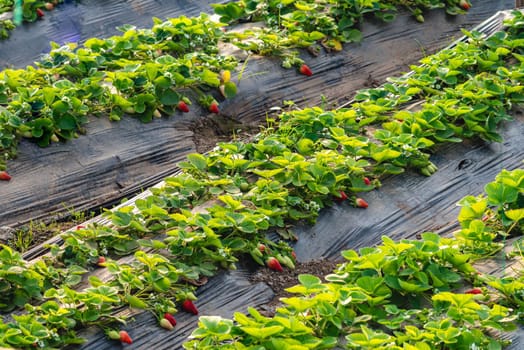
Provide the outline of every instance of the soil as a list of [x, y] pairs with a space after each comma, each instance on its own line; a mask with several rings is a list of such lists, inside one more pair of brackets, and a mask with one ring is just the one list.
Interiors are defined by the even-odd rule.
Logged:
[[218, 143], [231, 141], [237, 138], [242, 139], [248, 138], [259, 131], [259, 126], [253, 125], [248, 125], [240, 122], [232, 118], [222, 115], [213, 115], [212, 117], [204, 118], [193, 123], [190, 127], [194, 134], [193, 139], [197, 152], [204, 153], [214, 148]]
[[323, 259], [318, 259], [305, 262], [297, 262], [295, 270], [285, 268], [283, 272], [276, 272], [266, 268], [264, 269], [259, 269], [250, 279], [251, 282], [256, 283], [262, 282], [268, 285], [273, 290], [275, 294], [274, 298], [270, 302], [259, 307], [259, 312], [265, 316], [270, 317], [274, 316], [276, 309], [283, 305], [282, 304], [279, 299], [282, 298], [293, 296], [284, 290], [298, 284], [298, 276], [301, 274], [309, 274], [317, 276], [324, 280], [325, 276], [333, 272], [339, 263]]

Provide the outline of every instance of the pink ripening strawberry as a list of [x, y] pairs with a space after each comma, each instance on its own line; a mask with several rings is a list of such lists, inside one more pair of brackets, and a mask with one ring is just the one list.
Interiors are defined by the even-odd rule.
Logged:
[[339, 191], [339, 196], [335, 196], [334, 200], [339, 203], [340, 203], [348, 199], [348, 198], [347, 194], [343, 191]]
[[368, 204], [365, 200], [361, 198], [357, 198], [355, 201], [356, 206], [360, 208], [367, 208], [368, 206]]
[[282, 272], [283, 270], [283, 269], [279, 261], [275, 257], [271, 257], [267, 259], [266, 263], [268, 268], [275, 271]]
[[467, 11], [468, 10], [471, 8], [471, 5], [468, 0], [460, 0], [459, 3], [459, 5], [462, 9]]
[[98, 258], [97, 265], [101, 267], [105, 267], [106, 259], [104, 256], [99, 256]]

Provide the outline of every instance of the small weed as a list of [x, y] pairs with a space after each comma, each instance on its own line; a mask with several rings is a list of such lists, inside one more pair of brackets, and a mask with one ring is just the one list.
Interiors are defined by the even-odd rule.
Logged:
[[67, 215], [63, 219], [48, 221], [37, 220], [35, 221], [31, 220], [28, 224], [16, 228], [12, 238], [8, 241], [8, 245], [22, 254], [34, 246], [43, 242], [48, 239], [60, 234], [61, 232], [86, 221], [90, 220], [96, 216], [96, 212], [92, 211], [87, 212], [76, 210], [72, 207], [68, 207], [64, 206], [67, 211]]
[[28, 250], [34, 243], [35, 235], [35, 231], [41, 231], [46, 226], [42, 223], [39, 223], [31, 221], [27, 226], [24, 226], [16, 230], [13, 236], [9, 242], [8, 242], [11, 247], [22, 253]]

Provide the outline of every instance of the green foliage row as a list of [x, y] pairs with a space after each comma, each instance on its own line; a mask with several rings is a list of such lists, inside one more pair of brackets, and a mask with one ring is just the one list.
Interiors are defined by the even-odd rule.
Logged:
[[329, 51], [341, 51], [343, 43], [360, 42], [362, 38], [360, 27], [366, 17], [372, 16], [386, 22], [393, 21], [399, 9], [404, 8], [411, 12], [420, 23], [424, 21], [423, 13], [427, 10], [440, 8], [444, 8], [449, 15], [465, 14], [470, 7], [469, 1], [465, 0], [349, 0], [305, 0], [301, 1], [281, 0], [241, 0], [229, 2], [225, 4], [213, 4], [214, 12], [221, 16], [220, 20], [225, 23], [262, 22], [265, 26], [240, 32], [229, 33], [226, 38], [245, 50], [252, 51], [258, 54], [279, 56], [283, 58], [283, 66], [287, 68], [300, 65], [303, 61], [298, 55], [296, 48], [308, 48], [319, 51], [321, 46]]
[[124, 114], [135, 115], [145, 123], [163, 114], [173, 114], [180, 100], [191, 105], [188, 95], [197, 99], [207, 108], [215, 99], [207, 93], [210, 89], [223, 87], [226, 97], [236, 94], [236, 84], [224, 80], [224, 72], [235, 67], [237, 63], [233, 57], [218, 54], [218, 41], [222, 33], [219, 23], [212, 22], [206, 14], [195, 18], [180, 17], [163, 22], [157, 19], [152, 29], [137, 29], [131, 26], [122, 26], [123, 35], [103, 39], [88, 39], [82, 48], [73, 43], [60, 47], [53, 45], [53, 49], [37, 63], [38, 68], [8, 69], [0, 72], [0, 149], [3, 158], [0, 162], [0, 168], [5, 167], [5, 160], [15, 156], [20, 137], [30, 138], [41, 146], [46, 146], [55, 141], [72, 139], [84, 132], [89, 115], [108, 115], [111, 120], [119, 120]]
[[[164, 312], [174, 313], [179, 302], [195, 298], [190, 282], [196, 283], [200, 278], [213, 275], [220, 268], [233, 268], [239, 256], [249, 254], [262, 265], [272, 256], [291, 269], [294, 263], [291, 248], [286, 243], [268, 241], [266, 233], [275, 231], [285, 240], [294, 240], [292, 225], [300, 220], [315, 221], [318, 211], [349, 194], [351, 204], [356, 205], [356, 195], [379, 186], [380, 175], [402, 172], [409, 166], [428, 174], [437, 169], [429, 160], [428, 149], [436, 143], [453, 141], [474, 131], [488, 138], [492, 135], [481, 130], [467, 119], [468, 113], [457, 115], [445, 110], [430, 120], [422, 119], [442, 100], [440, 91], [450, 94], [455, 90], [464, 92], [466, 86], [480, 86], [482, 99], [468, 96], [454, 102], [468, 108], [482, 102], [495, 113], [506, 113], [512, 103], [519, 102], [518, 91], [509, 91], [517, 85], [520, 65], [507, 63], [508, 77], [496, 77], [478, 68], [442, 91], [434, 87], [422, 96], [428, 101], [418, 112], [404, 112], [399, 109], [419, 93], [395, 82], [387, 86], [388, 94], [379, 99], [360, 100], [347, 109], [328, 111], [317, 108], [283, 112], [279, 120], [248, 142], [223, 143], [206, 155], [192, 154], [180, 166], [183, 173], [166, 179], [163, 187], [151, 189], [152, 195], [135, 203], [106, 213], [111, 224], [82, 227], [62, 234], [63, 244], [50, 246], [50, 255], [35, 263], [24, 261], [20, 255], [6, 247], [1, 251], [0, 258], [7, 271], [1, 286], [0, 306], [5, 312], [24, 304], [27, 312], [0, 326], [0, 346], [53, 348], [83, 341], [76, 336], [79, 328], [96, 324], [108, 330], [123, 319], [114, 316], [115, 311], [125, 306], [149, 310], [159, 319]], [[401, 263], [407, 266], [405, 275], [386, 277], [383, 265], [375, 269], [393, 295], [425, 293], [437, 287], [448, 292], [469, 268], [460, 262], [441, 269], [438, 253], [431, 251], [437, 255], [426, 256], [428, 267], [420, 273], [410, 273], [417, 265], [411, 257]], [[501, 174], [502, 185], [489, 185], [487, 201], [492, 218], [507, 234], [521, 232], [522, 173]], [[499, 232], [481, 226], [473, 214], [470, 220], [462, 219], [464, 246], [482, 250], [482, 256], [493, 254], [501, 246], [496, 242]], [[92, 276], [87, 282], [82, 276], [99, 264], [105, 266], [110, 276], [105, 282]], [[508, 35], [518, 36], [522, 15], [517, 15], [513, 21], [508, 23]], [[50, 58], [59, 68], [71, 51], [66, 50]], [[134, 259], [127, 263], [115, 262], [111, 258], [134, 254]], [[475, 122], [482, 126], [492, 113], [478, 113]], [[472, 47], [489, 50], [484, 40], [472, 40]], [[475, 201], [470, 198], [461, 203], [465, 208], [474, 207]], [[486, 311], [489, 320], [506, 314]], [[437, 135], [444, 127], [452, 131], [452, 135]], [[90, 286], [80, 291], [73, 290], [82, 282]], [[429, 234], [428, 239], [438, 246], [441, 241]], [[367, 135], [369, 125], [375, 130], [372, 137]], [[98, 47], [104, 43], [93, 41], [89, 45]], [[446, 265], [458, 254], [449, 254]], [[135, 29], [127, 27], [126, 32], [135, 35]], [[485, 84], [496, 81], [497, 89]], [[422, 249], [413, 242], [406, 242], [417, 249]], [[470, 258], [475, 258], [477, 251], [471, 251]], [[258, 248], [261, 243], [267, 248], [262, 251]]]
[[[514, 277], [484, 275], [475, 269], [474, 263], [482, 263], [484, 258], [503, 248], [500, 239], [509, 235], [522, 236], [524, 225], [524, 168], [511, 171], [503, 170], [492, 183], [485, 186], [485, 194], [477, 197], [467, 196], [459, 203], [462, 207], [458, 218], [461, 228], [452, 238], [444, 238], [434, 233], [423, 233], [421, 239], [395, 242], [386, 236], [382, 237], [382, 245], [341, 252], [345, 260], [332, 274], [325, 276], [325, 282], [313, 275], [299, 275], [299, 285], [286, 289], [294, 296], [281, 299], [282, 305], [273, 317], [265, 317], [251, 307], [248, 315], [237, 312], [232, 320], [214, 316], [201, 316], [198, 328], [191, 335], [192, 340], [185, 343], [184, 349], [411, 349], [501, 349], [507, 342], [493, 334], [497, 331], [506, 332], [516, 328], [516, 321], [522, 321], [524, 286], [524, 274], [520, 268]], [[473, 285], [473, 289], [465, 290], [464, 285]], [[516, 244], [519, 248], [524, 240], [520, 238]]]
[[[406, 6], [421, 16], [420, 9], [446, 7], [450, 14], [464, 13], [457, 6], [457, 0], [403, 2], [366, 1], [262, 1], [234, 2], [223, 5], [215, 5], [215, 11], [227, 23], [265, 18], [270, 28], [227, 32], [228, 24], [214, 22], [206, 15], [194, 18], [181, 17], [162, 21], [155, 18], [151, 29], [140, 29], [127, 25], [119, 28], [124, 34], [106, 39], [91, 38], [81, 47], [71, 43], [60, 47], [53, 43], [51, 52], [36, 63], [37, 68], [7, 69], [0, 73], [0, 170], [6, 169], [6, 161], [15, 157], [20, 138], [29, 138], [44, 148], [53, 142], [70, 140], [85, 132], [85, 126], [90, 115], [103, 115], [114, 121], [120, 120], [124, 114], [135, 116], [145, 123], [156, 117], [174, 114], [180, 101], [189, 106], [194, 99], [207, 109], [221, 95], [232, 98], [237, 92], [236, 84], [229, 80], [230, 71], [239, 67], [234, 56], [218, 54], [218, 43], [230, 42], [242, 49], [253, 53], [280, 56], [285, 67], [297, 66], [303, 62], [295, 49], [315, 46], [317, 42], [340, 51], [343, 43], [353, 41], [360, 36], [355, 26], [361, 22], [364, 14], [371, 13], [388, 20], [398, 6]], [[36, 0], [26, 0], [23, 6], [39, 6]], [[282, 22], [290, 29], [281, 31]]]

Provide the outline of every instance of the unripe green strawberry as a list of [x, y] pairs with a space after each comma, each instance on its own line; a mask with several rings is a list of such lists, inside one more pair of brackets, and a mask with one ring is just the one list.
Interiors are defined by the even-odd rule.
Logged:
[[239, 189], [243, 192], [247, 191], [249, 188], [249, 184], [247, 182], [243, 182], [239, 185]]
[[170, 322], [170, 321], [165, 318], [162, 318], [159, 323], [162, 328], [169, 330], [173, 330], [174, 328], [174, 327]]
[[284, 256], [280, 254], [277, 254], [276, 257], [279, 262], [283, 265], [291, 269], [294, 269], [295, 267], [295, 266], [292, 260], [288, 256]]
[[111, 339], [114, 340], [120, 340], [120, 336], [119, 332], [118, 332], [115, 330], [111, 330], [107, 332], [107, 336]]

